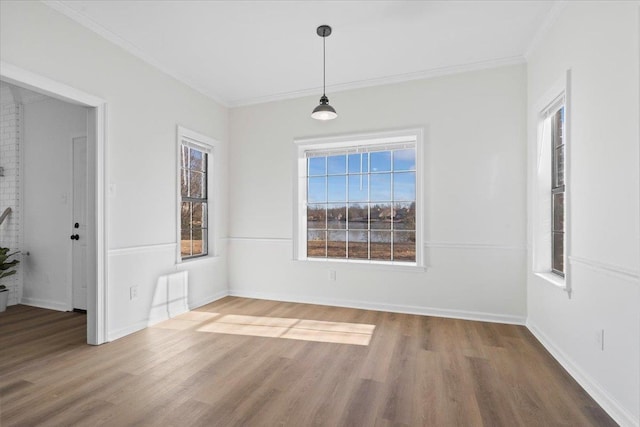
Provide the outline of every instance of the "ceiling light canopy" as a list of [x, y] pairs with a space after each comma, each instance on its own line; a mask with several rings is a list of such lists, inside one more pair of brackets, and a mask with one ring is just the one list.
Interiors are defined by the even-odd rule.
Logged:
[[332, 31], [331, 27], [327, 25], [322, 25], [317, 28], [317, 33], [323, 40], [323, 94], [320, 100], [320, 104], [316, 107], [314, 109], [311, 115], [312, 118], [323, 121], [335, 119], [337, 116], [335, 109], [329, 104], [329, 100], [326, 94], [326, 54], [325, 41]]

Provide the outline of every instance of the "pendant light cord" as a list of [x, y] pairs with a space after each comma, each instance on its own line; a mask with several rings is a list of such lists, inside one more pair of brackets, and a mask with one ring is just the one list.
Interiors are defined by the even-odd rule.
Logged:
[[326, 94], [326, 44], [325, 46], [326, 41], [326, 37], [325, 32], [327, 32], [323, 30], [323, 96], [327, 95]]

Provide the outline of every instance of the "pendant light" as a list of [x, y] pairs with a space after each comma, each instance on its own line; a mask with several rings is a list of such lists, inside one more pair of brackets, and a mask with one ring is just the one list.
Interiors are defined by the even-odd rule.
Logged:
[[323, 94], [320, 100], [320, 104], [316, 107], [314, 109], [311, 115], [312, 118], [323, 121], [335, 119], [337, 116], [335, 109], [329, 104], [329, 100], [325, 94], [326, 66], [326, 56], [325, 41], [332, 31], [331, 27], [327, 25], [322, 25], [317, 28], [317, 33], [323, 40]]

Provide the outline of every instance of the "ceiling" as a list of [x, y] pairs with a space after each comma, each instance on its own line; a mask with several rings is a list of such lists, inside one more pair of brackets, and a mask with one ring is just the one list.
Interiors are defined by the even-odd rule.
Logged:
[[316, 35], [316, 26], [326, 24], [333, 26], [333, 33], [327, 40], [327, 92], [425, 77], [451, 72], [521, 62], [540, 29], [545, 27], [554, 11], [555, 1], [192, 1], [45, 1], [44, 2], [169, 74], [227, 106], [234, 106], [320, 93], [322, 85], [322, 39]]

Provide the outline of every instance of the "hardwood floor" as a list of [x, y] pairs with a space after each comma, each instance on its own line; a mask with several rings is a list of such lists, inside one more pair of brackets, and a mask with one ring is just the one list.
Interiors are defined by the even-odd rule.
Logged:
[[381, 312], [228, 297], [197, 310], [97, 348], [85, 343], [85, 316], [77, 313], [63, 313], [23, 306], [13, 306], [0, 315], [0, 426], [144, 425], [175, 426], [597, 426], [616, 425], [544, 349], [525, 327]]

